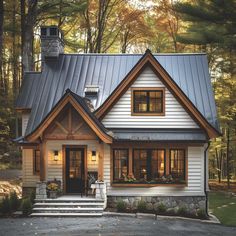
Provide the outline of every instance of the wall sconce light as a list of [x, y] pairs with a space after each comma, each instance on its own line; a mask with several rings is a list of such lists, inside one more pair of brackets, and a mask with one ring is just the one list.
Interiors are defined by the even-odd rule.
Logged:
[[59, 159], [58, 150], [54, 150], [54, 161], [58, 161]]
[[92, 161], [96, 161], [96, 151], [92, 151]]

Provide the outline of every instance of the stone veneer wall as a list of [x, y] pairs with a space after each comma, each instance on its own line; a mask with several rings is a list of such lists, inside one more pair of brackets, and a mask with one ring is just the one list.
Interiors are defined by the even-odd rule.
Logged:
[[107, 207], [110, 208], [116, 208], [117, 202], [121, 200], [122, 200], [126, 203], [128, 208], [135, 211], [137, 208], [139, 202], [141, 201], [145, 201], [147, 210], [150, 211], [156, 212], [158, 208], [159, 205], [162, 204], [166, 206], [166, 212], [178, 214], [179, 209], [184, 207], [187, 211], [188, 214], [192, 215], [196, 215], [198, 210], [205, 210], [206, 206], [206, 198], [203, 196], [144, 196], [140, 197], [134, 196], [135, 197], [125, 196], [107, 196]]

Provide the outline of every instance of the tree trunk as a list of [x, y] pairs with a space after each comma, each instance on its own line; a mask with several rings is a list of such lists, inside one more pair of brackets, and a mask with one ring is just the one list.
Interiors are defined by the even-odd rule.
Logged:
[[226, 166], [227, 172], [227, 186], [229, 190], [230, 188], [230, 160], [229, 153], [230, 137], [230, 131], [229, 126], [228, 124], [227, 131], [227, 139], [226, 154], [226, 164], [227, 168]]
[[0, 0], [0, 95], [3, 95], [4, 91], [4, 87], [3, 72], [2, 67], [3, 69], [3, 28], [4, 12], [4, 7], [3, 0]]
[[[37, 15], [37, 0], [28, 0], [28, 10], [27, 14], [23, 14], [23, 19], [25, 20], [21, 22], [24, 23], [21, 25], [23, 33], [22, 50], [22, 61], [23, 71], [34, 71], [34, 62], [33, 53], [34, 33], [34, 26], [36, 21]], [[25, 6], [24, 3], [23, 4], [22, 8]], [[25, 8], [21, 11], [24, 12]], [[20, 2], [25, 2], [23, 0]]]

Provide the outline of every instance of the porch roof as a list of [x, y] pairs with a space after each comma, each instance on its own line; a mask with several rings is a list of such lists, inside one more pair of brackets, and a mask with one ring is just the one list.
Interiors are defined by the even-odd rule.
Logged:
[[205, 142], [208, 140], [207, 136], [204, 132], [199, 129], [137, 129], [112, 129], [114, 140], [119, 141], [174, 141], [174, 142], [178, 141]]

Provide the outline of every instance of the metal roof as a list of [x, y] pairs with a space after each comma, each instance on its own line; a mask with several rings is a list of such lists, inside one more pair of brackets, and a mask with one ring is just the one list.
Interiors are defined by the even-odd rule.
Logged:
[[[114, 90], [144, 54], [61, 54], [57, 60], [48, 60], [45, 64], [44, 69], [42, 73], [26, 73], [16, 105], [17, 108], [32, 108], [31, 113], [26, 132], [26, 135], [32, 132], [41, 122], [47, 115], [68, 89], [80, 96], [84, 97], [84, 90], [87, 85], [95, 85], [99, 87], [98, 97], [94, 105], [96, 109], [101, 106], [106, 99]], [[156, 59], [168, 73], [194, 105], [212, 126], [219, 130], [215, 103], [208, 68], [207, 58], [205, 54], [153, 54]]]

